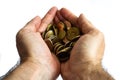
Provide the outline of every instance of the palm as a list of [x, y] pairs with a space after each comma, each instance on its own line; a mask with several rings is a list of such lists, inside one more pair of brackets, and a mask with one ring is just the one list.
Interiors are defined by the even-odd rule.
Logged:
[[61, 73], [63, 77], [67, 77], [71, 75], [76, 74], [80, 72], [79, 70], [82, 63], [92, 62], [90, 63], [94, 64], [98, 64], [100, 63], [103, 56], [104, 50], [104, 46], [105, 46], [104, 42], [104, 38], [102, 33], [95, 28], [83, 15], [80, 15], [79, 19], [78, 17], [77, 17], [69, 11], [68, 10], [63, 8], [63, 10], [62, 8], [60, 12], [61, 14], [61, 15], [63, 18], [59, 18], [59, 15], [58, 16], [59, 19], [64, 19], [62, 20], [66, 19], [72, 23], [73, 24], [79, 27], [79, 28], [83, 35], [81, 35], [81, 36], [74, 46], [71, 52], [70, 59], [66, 62], [61, 64]]
[[[50, 65], [51, 69], [49, 70], [53, 70], [56, 71], [53, 69], [59, 70], [58, 67], [59, 66], [54, 66], [59, 64], [57, 60], [51, 53], [49, 49], [44, 41], [41, 36], [39, 32], [34, 32], [26, 29], [21, 31], [20, 30], [19, 35], [22, 35], [21, 37], [19, 36], [19, 38], [17, 38], [18, 45], [17, 43], [18, 47], [18, 48], [21, 58], [23, 58], [27, 56], [27, 57], [31, 57], [35, 59], [33, 60], [36, 60], [41, 61], [39, 62], [45, 64], [46, 67], [46, 63], [48, 68]], [[24, 43], [23, 45], [19, 45], [20, 42], [20, 44]], [[31, 44], [32, 43], [34, 44]]]
[[49, 49], [41, 36], [40, 32], [41, 34], [44, 31], [48, 24], [50, 24], [54, 17], [56, 13], [57, 9], [58, 8], [54, 7], [50, 9], [44, 17], [43, 19], [39, 19], [41, 18], [39, 17], [38, 16], [33, 19], [28, 23], [27, 24], [27, 25], [18, 32], [16, 40], [17, 41], [17, 45], [18, 51], [20, 55], [21, 59], [21, 61], [25, 61], [26, 60], [31, 62], [31, 61], [38, 65], [38, 66], [42, 65], [48, 73], [49, 74], [55, 79], [58, 75], [60, 70], [60, 65], [57, 59], [54, 55], [52, 55]]
[[70, 59], [71, 60], [69, 60], [65, 63], [63, 63], [61, 67], [62, 73], [63, 74], [67, 72], [73, 74], [70, 72], [76, 72], [74, 73], [80, 72], [77, 70], [79, 70], [81, 63], [90, 62], [92, 62], [99, 63], [94, 61], [100, 61], [103, 55], [104, 44], [103, 41], [103, 37], [99, 37], [103, 35], [96, 36], [92, 36], [88, 34], [87, 34], [83, 36], [81, 36], [81, 37], [76, 43], [71, 52]]

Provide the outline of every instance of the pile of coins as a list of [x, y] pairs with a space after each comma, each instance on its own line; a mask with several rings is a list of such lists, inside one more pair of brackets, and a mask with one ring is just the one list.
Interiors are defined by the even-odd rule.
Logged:
[[51, 51], [52, 52], [57, 56], [60, 62], [64, 62], [68, 60], [69, 59], [71, 50], [76, 42], [80, 37], [80, 32], [78, 28], [79, 27], [75, 27], [68, 21], [63, 21], [65, 22], [60, 22], [56, 24], [49, 24], [47, 28], [42, 34], [42, 36], [44, 40], [48, 46]]

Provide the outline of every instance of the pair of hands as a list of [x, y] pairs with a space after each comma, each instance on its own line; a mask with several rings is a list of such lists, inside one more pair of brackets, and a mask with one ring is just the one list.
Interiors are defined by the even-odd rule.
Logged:
[[[32, 63], [34, 64], [30, 66], [35, 66], [33, 65], [40, 67], [42, 66], [43, 70], [47, 73], [45, 73], [46, 77], [50, 76], [50, 79], [54, 79], [58, 77], [59, 73], [61, 73], [61, 74], [64, 79], [68, 79], [71, 77], [75, 77], [81, 72], [82, 68], [86, 68], [86, 69], [91, 66], [91, 67], [95, 66], [94, 67], [101, 64], [101, 60], [103, 56], [104, 50], [104, 46], [105, 46], [104, 42], [104, 38], [102, 33], [97, 29], [87, 20], [83, 14], [82, 14], [78, 17], [73, 14], [68, 10], [64, 8], [60, 9], [62, 10], [57, 10], [57, 8], [56, 7], [52, 7], [42, 19], [39, 17], [38, 16], [33, 19], [24, 26], [18, 33], [16, 37], [17, 46], [19, 54], [21, 58], [21, 63], [28, 62]], [[56, 23], [60, 21], [58, 20], [67, 20], [71, 22], [73, 24], [79, 27], [80, 30], [83, 34], [80, 38], [76, 43], [71, 52], [70, 58], [67, 62], [63, 63], [59, 63], [58, 59], [52, 54], [41, 36], [41, 33], [46, 29], [47, 25], [54, 21]]]

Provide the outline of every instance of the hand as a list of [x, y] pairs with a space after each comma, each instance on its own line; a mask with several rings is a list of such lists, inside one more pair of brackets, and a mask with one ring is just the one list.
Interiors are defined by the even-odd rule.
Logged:
[[[83, 14], [82, 14], [78, 17], [77, 17], [69, 11], [66, 9], [64, 8], [62, 9], [61, 10], [57, 12], [57, 16], [55, 18], [55, 22], [58, 22], [60, 20], [62, 21], [67, 20], [71, 22], [72, 24], [78, 27], [79, 27], [80, 30], [82, 34], [78, 41], [76, 43], [71, 52], [70, 59], [66, 62], [61, 64], [61, 71], [62, 77], [66, 80], [70, 80], [72, 79], [77, 80], [81, 78], [79, 78], [77, 77], [83, 75], [83, 73], [87, 70], [86, 74], [87, 73], [89, 73], [89, 69], [90, 70], [98, 67], [95, 66], [101, 65], [101, 61], [103, 56], [105, 44], [104, 43], [104, 37], [102, 33], [97, 29], [87, 20]], [[87, 80], [89, 79], [80, 79], [82, 80]]]
[[[41, 18], [39, 17], [38, 16], [33, 19], [25, 25], [25, 27], [21, 29], [18, 33], [16, 37], [16, 41], [19, 54], [21, 59], [21, 63], [28, 62], [32, 63], [36, 65], [41, 68], [42, 67], [44, 67], [43, 72], [46, 72], [45, 75], [47, 77], [50, 79], [54, 79], [59, 75], [60, 67], [59, 61], [58, 61], [56, 57], [52, 54], [51, 53], [49, 49], [44, 41], [41, 36], [41, 33], [46, 29], [47, 25], [51, 23], [52, 22], [57, 10], [57, 8], [56, 7], [52, 7], [54, 8], [50, 9], [43, 19], [39, 19]], [[50, 75], [53, 78], [49, 78]]]

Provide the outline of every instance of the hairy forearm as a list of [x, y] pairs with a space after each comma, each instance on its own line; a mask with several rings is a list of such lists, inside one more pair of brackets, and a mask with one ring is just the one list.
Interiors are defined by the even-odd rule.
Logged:
[[110, 74], [101, 67], [97, 68], [92, 67], [95, 68], [90, 70], [86, 69], [86, 71], [82, 71], [79, 75], [79, 79], [82, 80], [114, 80]]
[[88, 79], [89, 78], [92, 80], [114, 80], [112, 76], [106, 71], [103, 69], [99, 69], [101, 70], [97, 70], [91, 71], [92, 72], [88, 75]]
[[14, 70], [12, 72], [6, 76], [5, 77], [3, 80], [49, 80], [50, 79], [49, 75], [45, 74], [49, 72], [44, 72], [46, 71], [44, 67], [42, 66], [40, 67], [34, 64], [34, 63], [29, 62], [25, 62], [21, 64]]
[[73, 70], [71, 70], [70, 75], [68, 72], [66, 76], [62, 76], [64, 80], [114, 80], [112, 76], [106, 71], [103, 69], [101, 65], [93, 66], [95, 65], [90, 65], [82, 64], [81, 66]]

